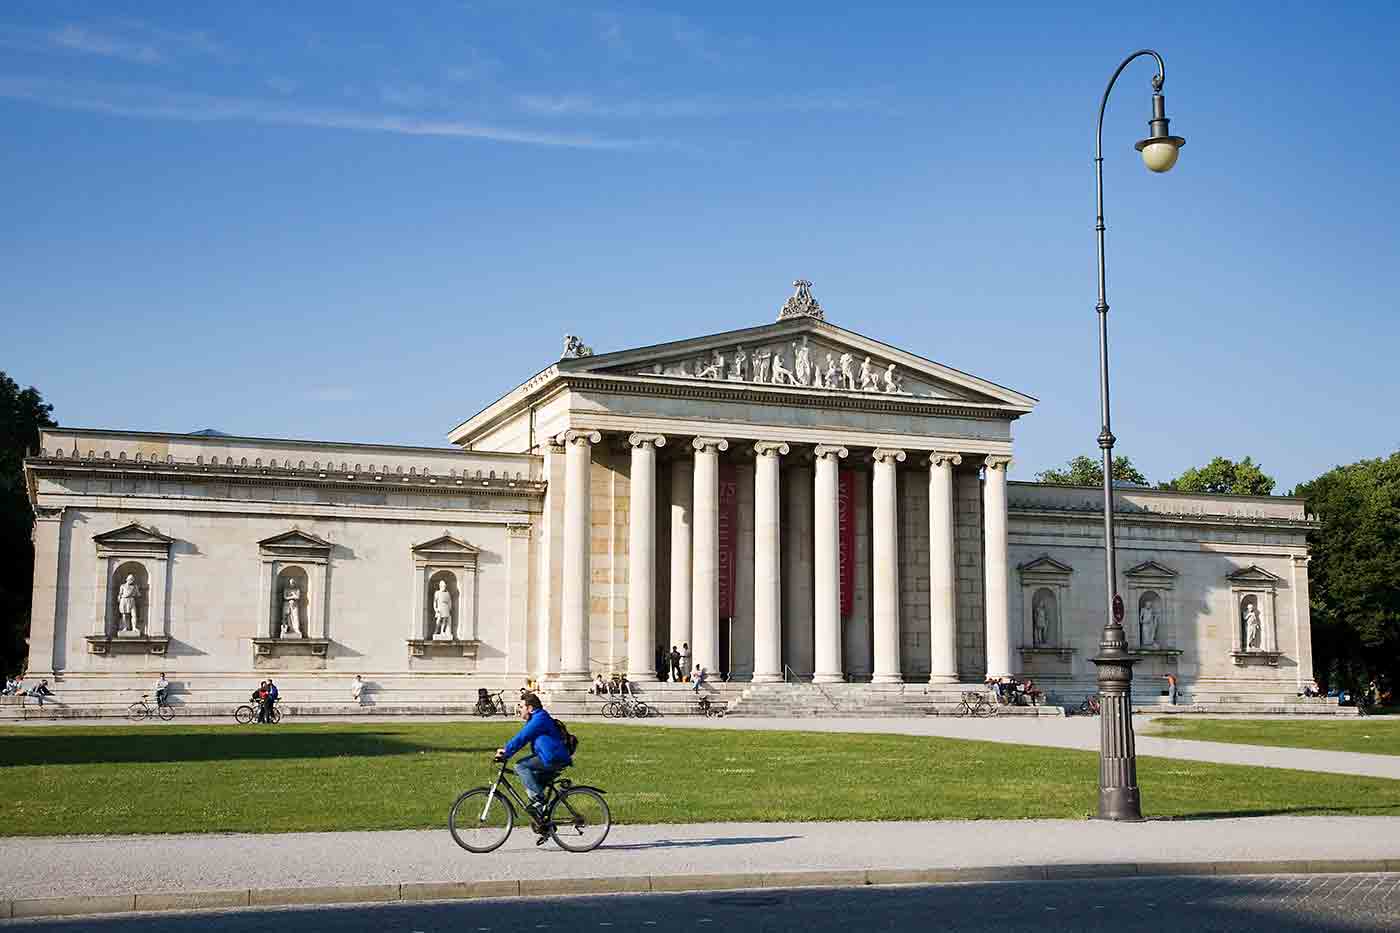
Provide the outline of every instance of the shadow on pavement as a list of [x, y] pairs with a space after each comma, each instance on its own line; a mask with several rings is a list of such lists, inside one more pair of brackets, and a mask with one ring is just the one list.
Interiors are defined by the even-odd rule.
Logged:
[[723, 837], [707, 839], [656, 840], [652, 842], [628, 844], [610, 844], [599, 847], [604, 850], [625, 851], [633, 851], [658, 849], [742, 845], [788, 841], [803, 838], [798, 835], [784, 835], [782, 836], [754, 837]]

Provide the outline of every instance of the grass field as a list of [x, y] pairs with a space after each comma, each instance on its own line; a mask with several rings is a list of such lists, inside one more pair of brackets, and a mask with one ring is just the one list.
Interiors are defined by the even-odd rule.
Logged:
[[1387, 717], [1318, 721], [1267, 721], [1158, 718], [1145, 733], [1162, 737], [1269, 746], [1400, 755], [1400, 717]]
[[[0, 731], [0, 834], [332, 831], [440, 827], [456, 794], [493, 776], [490, 754], [514, 731], [512, 723], [285, 724], [276, 728], [191, 726], [9, 728]], [[1096, 806], [1097, 755], [1086, 752], [925, 737], [637, 728], [578, 722], [579, 764], [568, 776], [606, 788], [615, 820], [629, 823], [828, 820], [1040, 818], [1087, 818]], [[1138, 762], [1145, 814], [1153, 816], [1198, 817], [1226, 815], [1344, 813], [1400, 815], [1400, 782], [1146, 758]]]

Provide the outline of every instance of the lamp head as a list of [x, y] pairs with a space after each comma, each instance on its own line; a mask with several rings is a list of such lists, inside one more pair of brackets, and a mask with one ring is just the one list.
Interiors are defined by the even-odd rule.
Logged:
[[1159, 89], [1153, 94], [1153, 106], [1154, 116], [1149, 122], [1151, 136], [1136, 143], [1135, 147], [1141, 154], [1146, 167], [1151, 171], [1157, 173], [1165, 173], [1175, 165], [1179, 155], [1179, 150], [1186, 143], [1183, 137], [1169, 135], [1169, 120], [1165, 114], [1165, 101]]

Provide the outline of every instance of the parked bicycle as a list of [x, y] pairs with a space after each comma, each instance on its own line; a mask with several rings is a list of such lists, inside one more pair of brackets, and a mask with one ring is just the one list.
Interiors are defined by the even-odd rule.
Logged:
[[[492, 784], [466, 791], [457, 798], [450, 810], [448, 828], [455, 842], [470, 853], [488, 853], [500, 847], [509, 836], [516, 822], [517, 812], [530, 813], [526, 800], [507, 778], [507, 760], [493, 757], [502, 767]], [[568, 779], [556, 777], [545, 789], [545, 798], [538, 819], [531, 817], [531, 826], [542, 837], [552, 838], [557, 845], [569, 852], [586, 852], [597, 848], [607, 837], [611, 824], [610, 811], [601, 788], [574, 784]]]
[[127, 717], [133, 721], [140, 721], [158, 716], [162, 721], [171, 721], [175, 715], [174, 709], [170, 705], [158, 701], [154, 709], [148, 702], [149, 694], [143, 694], [140, 700], [130, 705], [127, 710]]
[[962, 695], [955, 715], [961, 717], [969, 715], [983, 717], [996, 715], [996, 705], [989, 698], [985, 692], [979, 691], [965, 691]]
[[[234, 715], [235, 720], [240, 724], [246, 725], [255, 721], [258, 715], [256, 707], [250, 704], [243, 704], [236, 708]], [[268, 710], [267, 721], [272, 724], [279, 723], [283, 715], [280, 708], [275, 705]]]
[[609, 700], [602, 706], [602, 715], [606, 718], [625, 718], [629, 717], [645, 718], [653, 714], [652, 709], [645, 703], [630, 695], [626, 695]]
[[721, 718], [725, 716], [727, 712], [727, 706], [722, 702], [716, 703], [711, 701], [710, 697], [701, 697], [697, 702], [697, 711], [704, 716], [709, 717]]
[[1098, 695], [1092, 694], [1085, 698], [1078, 709], [1079, 713], [1087, 715], [1099, 715], [1101, 711], [1100, 703]]
[[494, 715], [508, 715], [508, 711], [503, 699], [504, 690], [489, 694], [484, 688], [478, 688], [478, 698], [475, 705], [475, 712], [478, 716], [487, 717]]

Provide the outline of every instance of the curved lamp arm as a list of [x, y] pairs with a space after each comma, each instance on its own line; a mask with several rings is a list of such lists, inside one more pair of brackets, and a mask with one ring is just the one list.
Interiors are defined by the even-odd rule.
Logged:
[[1149, 55], [1156, 60], [1158, 72], [1152, 80], [1154, 93], [1160, 93], [1165, 79], [1165, 66], [1162, 57], [1155, 50], [1147, 49], [1142, 49], [1131, 54], [1123, 60], [1113, 74], [1108, 83], [1103, 94], [1098, 114], [1096, 140], [1096, 159], [1102, 160], [1102, 134], [1103, 118], [1110, 93], [1119, 76], [1128, 65], [1137, 58]]

